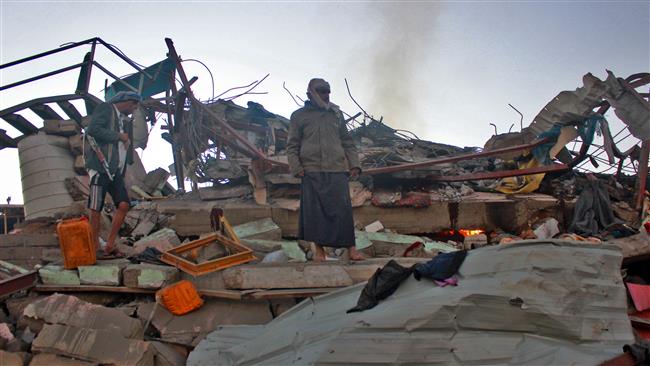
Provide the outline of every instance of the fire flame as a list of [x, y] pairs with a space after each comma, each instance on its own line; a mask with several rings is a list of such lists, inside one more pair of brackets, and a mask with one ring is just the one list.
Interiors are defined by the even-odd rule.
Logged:
[[479, 229], [461, 229], [460, 228], [459, 233], [465, 237], [470, 236], [481, 234], [485, 233], [485, 230]]
[[457, 233], [463, 236], [464, 237], [476, 235], [485, 233], [485, 230], [481, 229], [459, 229], [458, 231], [450, 230], [446, 230], [442, 232], [440, 232], [444, 235], [452, 236], [456, 234]]

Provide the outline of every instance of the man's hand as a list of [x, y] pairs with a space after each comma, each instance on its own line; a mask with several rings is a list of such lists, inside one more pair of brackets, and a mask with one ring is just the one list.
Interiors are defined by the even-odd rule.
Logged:
[[127, 142], [129, 142], [129, 137], [127, 133], [119, 133], [119, 140], [126, 143]]
[[356, 167], [350, 169], [350, 177], [353, 178], [357, 178], [360, 174], [361, 171], [360, 168]]

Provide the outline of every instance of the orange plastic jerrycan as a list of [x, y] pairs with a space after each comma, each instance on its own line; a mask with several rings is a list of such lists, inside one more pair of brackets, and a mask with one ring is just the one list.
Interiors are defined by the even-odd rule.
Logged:
[[203, 302], [192, 282], [185, 279], [157, 291], [156, 297], [162, 305], [172, 313], [176, 315], [183, 315], [201, 307]]
[[57, 233], [64, 260], [64, 269], [74, 269], [80, 266], [96, 264], [96, 253], [92, 239], [90, 225], [86, 217], [71, 219], [64, 220], [57, 225]]

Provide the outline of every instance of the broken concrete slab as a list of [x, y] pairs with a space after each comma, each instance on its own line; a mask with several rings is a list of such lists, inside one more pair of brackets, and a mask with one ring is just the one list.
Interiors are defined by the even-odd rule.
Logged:
[[184, 357], [170, 345], [162, 342], [155, 341], [151, 343], [154, 350], [154, 362], [155, 366], [185, 366], [186, 362], [186, 357]]
[[153, 351], [150, 343], [139, 340], [124, 338], [117, 331], [101, 330], [54, 324], [46, 324], [32, 344], [32, 350], [36, 352], [53, 353], [96, 363], [129, 366], [153, 366]]
[[34, 302], [26, 306], [21, 321], [27, 325], [34, 333], [39, 333], [45, 323], [67, 325], [91, 329], [108, 330], [115, 332], [124, 338], [134, 338], [142, 336], [142, 326], [139, 321], [126, 315], [120, 310], [90, 303], [81, 300], [76, 297], [60, 294], [55, 294]]
[[38, 272], [42, 283], [46, 285], [57, 285], [61, 286], [70, 285], [79, 285], [81, 284], [78, 272], [75, 270], [68, 270], [64, 269], [62, 265], [56, 265], [50, 264], [46, 266], [41, 268], [40, 268]]
[[305, 253], [298, 244], [299, 243], [295, 242], [286, 242], [282, 244], [282, 251], [286, 254], [290, 261], [295, 262], [306, 262], [307, 260]]
[[81, 300], [76, 297], [60, 294], [54, 294], [38, 301], [32, 303], [27, 306], [23, 312], [23, 318], [28, 324], [31, 330], [36, 333], [40, 331], [44, 323], [67, 325], [91, 329], [104, 330], [109, 330], [117, 334], [122, 337], [129, 338], [138, 337], [142, 335], [142, 326], [139, 321], [126, 315], [120, 310], [106, 307], [89, 303]]
[[180, 245], [181, 243], [175, 231], [169, 228], [164, 228], [157, 231], [150, 235], [146, 236], [134, 243], [133, 247], [135, 253], [140, 253], [148, 247], [155, 248], [162, 252], [166, 251]]
[[122, 271], [130, 262], [125, 259], [116, 259], [114, 260], [99, 260], [95, 265], [89, 266], [79, 266], [78, 268], [79, 276], [81, 284], [87, 285], [110, 286], [119, 286], [121, 283]]
[[380, 256], [401, 257], [404, 252], [408, 247], [416, 242], [425, 243], [430, 240], [423, 237], [387, 232], [375, 232], [355, 231], [356, 243], [357, 249], [364, 249], [370, 252], [372, 257]]
[[40, 354], [35, 354], [29, 364], [29, 366], [98, 366], [98, 363], [82, 361], [78, 359], [70, 358], [54, 354], [46, 353], [38, 353]]
[[[264, 324], [272, 320], [268, 305], [265, 301], [239, 301], [216, 299], [207, 299], [202, 307], [192, 312], [182, 316], [175, 316], [161, 306], [157, 306], [151, 324], [161, 333], [161, 338], [167, 341], [187, 345], [196, 345], [206, 334], [211, 332], [221, 325], [244, 324]], [[146, 321], [154, 308], [154, 302], [141, 305], [138, 309], [138, 317]]]
[[264, 219], [258, 220], [235, 226], [233, 229], [239, 238], [274, 240], [282, 240], [282, 232], [279, 226], [270, 218], [266, 218]]
[[158, 289], [178, 281], [180, 277], [179, 271], [174, 267], [161, 265], [145, 264], [129, 264], [123, 271], [123, 280], [124, 286], [133, 288], [154, 289]]
[[0, 350], [0, 365], [5, 366], [24, 366], [28, 358], [28, 354], [24, 352], [11, 352]]
[[227, 269], [223, 271], [223, 279], [227, 289], [261, 289], [286, 288], [342, 287], [352, 285], [352, 280], [345, 270], [339, 265], [319, 264], [312, 263], [304, 264], [297, 263], [295, 264], [276, 265], [274, 264], [264, 264], [241, 266]]

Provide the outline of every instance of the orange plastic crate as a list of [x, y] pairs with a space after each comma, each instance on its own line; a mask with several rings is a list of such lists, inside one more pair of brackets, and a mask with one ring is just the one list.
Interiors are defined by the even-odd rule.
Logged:
[[86, 217], [64, 220], [57, 225], [57, 234], [64, 260], [64, 269], [74, 269], [80, 266], [96, 264], [96, 254], [91, 234], [90, 225]]
[[175, 315], [183, 315], [199, 308], [204, 304], [192, 282], [183, 280], [157, 291], [156, 296], [162, 305]]

